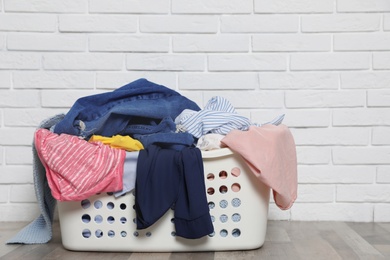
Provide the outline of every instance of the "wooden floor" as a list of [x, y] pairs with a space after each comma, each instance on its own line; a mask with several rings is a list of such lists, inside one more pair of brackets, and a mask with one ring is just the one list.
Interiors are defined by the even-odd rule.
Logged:
[[73, 259], [111, 259], [115, 260], [126, 259], [172, 259], [176, 260], [189, 259], [199, 259], [203, 260], [220, 259], [314, 259], [390, 259], [390, 223], [358, 223], [336, 222], [303, 222], [269, 221], [266, 240], [263, 246], [257, 250], [245, 251], [217, 252], [185, 253], [108, 253], [86, 252], [71, 252], [62, 247], [58, 223], [54, 223], [54, 237], [50, 243], [41, 245], [5, 245], [5, 241], [11, 237], [28, 223], [0, 222], [0, 259]]

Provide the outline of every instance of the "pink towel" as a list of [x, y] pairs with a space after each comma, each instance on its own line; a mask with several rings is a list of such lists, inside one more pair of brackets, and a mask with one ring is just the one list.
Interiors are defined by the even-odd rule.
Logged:
[[260, 127], [255, 126], [251, 126], [248, 131], [233, 130], [224, 137], [221, 142], [242, 156], [252, 171], [257, 177], [262, 182], [268, 186], [273, 190], [274, 201], [279, 208], [285, 210], [290, 208], [294, 202], [297, 196], [297, 163], [295, 142], [289, 129], [284, 125], [274, 126], [276, 125], [265, 125]]
[[120, 149], [114, 149], [99, 142], [90, 143], [75, 136], [64, 134], [59, 135], [51, 132], [46, 129], [40, 129], [35, 132], [35, 136], [34, 140], [38, 155], [46, 170], [46, 175], [50, 189], [54, 198], [60, 201], [77, 201], [82, 200], [100, 192], [112, 192], [121, 190], [123, 185], [123, 168], [125, 156], [125, 151]]

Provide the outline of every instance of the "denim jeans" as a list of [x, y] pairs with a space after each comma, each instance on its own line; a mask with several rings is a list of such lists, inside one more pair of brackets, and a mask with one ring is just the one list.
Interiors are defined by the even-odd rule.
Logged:
[[154, 144], [161, 146], [159, 147], [170, 148], [176, 150], [180, 150], [186, 146], [190, 146], [195, 142], [194, 138], [191, 134], [187, 133], [176, 133], [176, 125], [171, 117], [164, 117], [159, 124], [154, 123], [156, 122], [151, 121], [149, 125], [129, 125], [125, 131], [132, 134], [133, 138], [137, 139], [142, 143], [144, 147]]
[[[56, 124], [53, 130], [56, 134], [65, 133], [79, 136], [87, 139], [94, 134], [111, 137], [116, 134], [127, 135], [133, 135], [135, 134], [146, 142], [148, 137], [153, 137], [153, 133], [159, 133], [159, 135], [165, 142], [169, 141], [172, 135], [176, 131], [176, 126], [173, 121], [184, 109], [200, 110], [197, 104], [173, 90], [161, 85], [156, 84], [145, 79], [139, 79], [110, 92], [88, 96], [78, 99], [68, 112], [63, 120]], [[178, 143], [187, 142], [188, 137], [180, 141], [181, 136], [179, 137]], [[160, 133], [168, 133], [171, 135], [166, 138]]]

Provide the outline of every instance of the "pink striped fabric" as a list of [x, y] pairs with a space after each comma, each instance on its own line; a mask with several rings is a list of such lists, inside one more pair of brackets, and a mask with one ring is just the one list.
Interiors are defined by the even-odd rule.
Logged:
[[112, 192], [122, 190], [123, 184], [123, 169], [125, 154], [124, 150], [112, 148], [99, 142], [90, 143], [75, 136], [64, 134], [59, 135], [51, 132], [46, 129], [40, 129], [35, 132], [35, 145], [39, 157], [46, 170], [46, 174], [51, 191], [54, 198], [60, 201], [77, 201], [82, 200], [100, 192]]

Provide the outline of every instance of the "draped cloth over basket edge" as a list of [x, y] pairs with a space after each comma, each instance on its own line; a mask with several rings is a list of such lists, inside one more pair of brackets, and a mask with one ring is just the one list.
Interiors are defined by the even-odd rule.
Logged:
[[295, 141], [288, 127], [282, 124], [277, 126], [273, 125], [265, 125], [260, 127], [254, 126], [250, 126], [248, 131], [232, 130], [220, 141], [225, 145], [237, 153], [241, 155], [251, 170], [258, 179], [272, 189], [275, 203], [280, 209], [285, 210], [291, 208], [297, 197], [297, 161]]
[[[6, 242], [8, 244], [33, 244], [46, 243], [52, 239], [52, 224], [56, 203], [56, 201], [53, 197], [46, 178], [46, 171], [38, 156], [34, 142], [32, 143], [33, 158], [33, 172], [34, 186], [37, 200], [40, 211], [41, 214], [34, 220], [17, 233], [17, 234]], [[49, 129], [64, 118], [65, 114], [58, 114], [41, 122], [38, 128], [44, 128]]]

